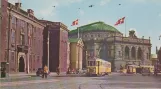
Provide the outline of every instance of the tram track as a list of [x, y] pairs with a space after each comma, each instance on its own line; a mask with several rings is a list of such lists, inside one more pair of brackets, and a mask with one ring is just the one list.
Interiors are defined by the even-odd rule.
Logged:
[[[95, 85], [99, 87], [99, 89], [104, 89], [102, 85], [104, 85], [104, 83], [100, 84], [79, 84], [78, 89], [86, 89], [86, 88], [82, 87], [87, 85], [91, 86], [95, 86]], [[88, 89], [89, 88], [87, 88], [87, 89]]]

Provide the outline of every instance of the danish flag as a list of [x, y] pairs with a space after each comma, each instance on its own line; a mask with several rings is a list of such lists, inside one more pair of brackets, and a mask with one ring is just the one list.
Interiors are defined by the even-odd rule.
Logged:
[[124, 17], [120, 19], [116, 22], [115, 26], [120, 25], [118, 24], [123, 24], [125, 19], [125, 17]]
[[78, 19], [74, 21], [73, 21], [71, 26], [79, 25], [78, 24]]

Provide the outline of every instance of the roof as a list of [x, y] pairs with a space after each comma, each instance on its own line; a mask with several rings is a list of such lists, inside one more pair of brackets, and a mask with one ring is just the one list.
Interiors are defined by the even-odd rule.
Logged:
[[69, 42], [77, 42], [81, 39], [76, 38], [69, 38]]
[[[80, 34], [81, 32], [94, 31], [95, 30], [96, 31], [100, 30], [101, 31], [106, 31], [119, 32], [117, 29], [112, 26], [109, 25], [103, 22], [99, 21], [100, 22], [96, 22], [82, 26], [79, 27]], [[74, 30], [72, 30], [68, 33], [71, 34], [76, 33], [79, 31], [76, 29]]]

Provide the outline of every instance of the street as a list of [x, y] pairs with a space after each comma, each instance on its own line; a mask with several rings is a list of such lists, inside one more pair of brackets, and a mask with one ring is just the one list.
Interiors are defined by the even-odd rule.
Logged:
[[2, 80], [0, 85], [1, 89], [161, 89], [161, 76], [156, 77], [152, 76], [142, 76], [138, 74], [136, 75], [124, 75], [116, 74], [112, 74], [108, 76], [98, 77], [94, 77], [72, 76], [48, 76], [48, 78], [47, 79], [43, 79], [40, 77], [33, 76], [29, 78], [16, 79]]

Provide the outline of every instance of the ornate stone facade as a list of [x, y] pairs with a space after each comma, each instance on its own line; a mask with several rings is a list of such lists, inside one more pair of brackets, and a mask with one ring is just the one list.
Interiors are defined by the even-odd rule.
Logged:
[[9, 70], [8, 68], [9, 73], [21, 72], [25, 72], [27, 73], [31, 72], [35, 72], [37, 69], [42, 67], [42, 63], [43, 41], [43, 35], [44, 25], [40, 23], [36, 17], [34, 15], [34, 11], [30, 9], [29, 9], [26, 11], [22, 10], [21, 7], [21, 3], [17, 3], [14, 5], [8, 3], [8, 7], [7, 14], [8, 17], [7, 26], [4, 27], [8, 27], [6, 34], [7, 34], [7, 48], [6, 46], [7, 59], [9, 63]]
[[[97, 28], [93, 28], [93, 30], [87, 31], [83, 31], [84, 30], [88, 30], [88, 26], [86, 29], [82, 29], [82, 31], [80, 29], [80, 36], [82, 39], [84, 43], [84, 52], [87, 51], [90, 55], [91, 56], [95, 56], [111, 62], [113, 66], [111, 67], [118, 69], [120, 68], [120, 65], [131, 64], [138, 64], [136, 65], [143, 64], [147, 64], [150, 58], [151, 51], [151, 47], [150, 38], [149, 39], [139, 38], [135, 35], [135, 31], [130, 31], [128, 37], [124, 37], [123, 34], [118, 31], [111, 31], [110, 29], [100, 30]], [[78, 34], [74, 33], [70, 33], [69, 37], [72, 38], [76, 38]], [[84, 54], [84, 60], [85, 58], [85, 52]], [[101, 23], [102, 22], [98, 23], [97, 24], [97, 25]], [[91, 25], [96, 25], [95, 23]], [[99, 30], [94, 30], [97, 29]], [[108, 25], [107, 26], [108, 28]]]

